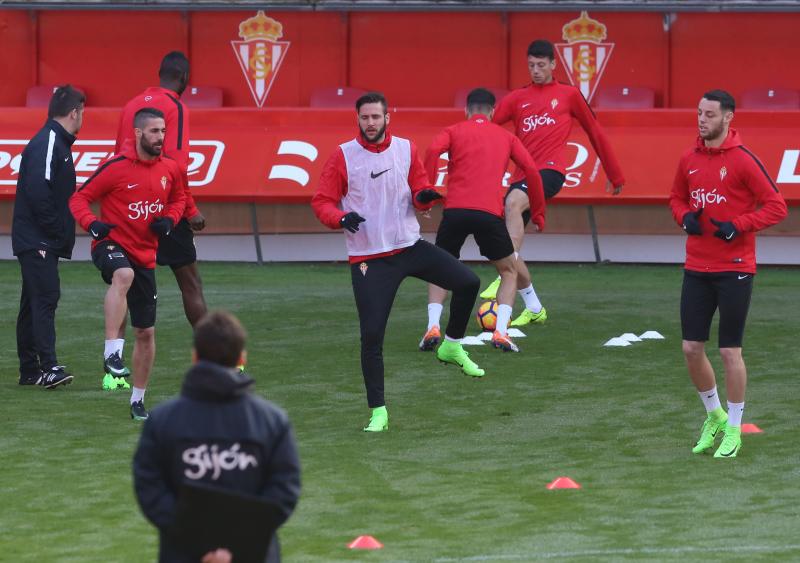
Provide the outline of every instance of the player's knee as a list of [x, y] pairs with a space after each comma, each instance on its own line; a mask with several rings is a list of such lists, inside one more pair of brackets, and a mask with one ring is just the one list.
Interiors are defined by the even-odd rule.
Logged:
[[742, 360], [742, 349], [737, 347], [728, 347], [719, 349], [720, 355], [725, 364], [739, 362]]
[[128, 288], [130, 287], [134, 279], [134, 272], [132, 268], [121, 268], [114, 271], [112, 278], [112, 285], [117, 287]]
[[682, 348], [684, 356], [688, 358], [694, 358], [699, 357], [705, 354], [705, 343], [700, 341], [690, 341], [684, 340], [682, 344]]
[[135, 328], [134, 330], [135, 338], [137, 342], [148, 343], [153, 343], [155, 340], [155, 327], [149, 327], [147, 328]]

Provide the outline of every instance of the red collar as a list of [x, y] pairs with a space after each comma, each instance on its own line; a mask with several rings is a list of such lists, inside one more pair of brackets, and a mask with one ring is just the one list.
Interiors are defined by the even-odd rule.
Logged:
[[369, 143], [365, 141], [363, 137], [360, 133], [356, 138], [359, 144], [367, 150], [374, 153], [380, 153], [386, 150], [390, 145], [392, 137], [390, 133], [386, 130], [384, 140], [380, 143]]

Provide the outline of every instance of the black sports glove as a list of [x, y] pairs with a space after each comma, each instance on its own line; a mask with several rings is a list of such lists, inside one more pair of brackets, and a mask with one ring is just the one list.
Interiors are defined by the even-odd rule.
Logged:
[[345, 229], [352, 233], [358, 232], [359, 228], [359, 224], [367, 220], [355, 212], [349, 212], [340, 219], [340, 225]]
[[688, 235], [702, 235], [702, 229], [699, 220], [700, 215], [702, 214], [703, 208], [699, 208], [696, 212], [688, 212], [683, 216], [682, 223], [682, 227]]
[[711, 218], [711, 222], [719, 228], [713, 235], [727, 242], [731, 242], [739, 234], [732, 222], [724, 221], [717, 221]]
[[149, 226], [150, 230], [157, 234], [160, 237], [168, 235], [171, 231], [174, 225], [172, 219], [165, 217], [159, 217], [152, 221]]
[[416, 201], [421, 204], [426, 204], [438, 199], [442, 199], [443, 197], [440, 193], [433, 189], [428, 188], [420, 191], [416, 194]]
[[93, 221], [89, 226], [89, 234], [96, 240], [101, 240], [107, 237], [112, 229], [117, 226], [114, 224], [105, 223], [100, 221]]

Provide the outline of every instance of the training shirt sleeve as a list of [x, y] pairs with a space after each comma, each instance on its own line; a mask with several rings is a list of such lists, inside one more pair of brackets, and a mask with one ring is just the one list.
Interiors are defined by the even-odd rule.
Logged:
[[621, 168], [607, 136], [601, 127], [594, 113], [579, 90], [574, 89], [570, 101], [570, 112], [578, 121], [586, 133], [595, 151], [599, 157], [607, 176], [615, 188], [624, 185], [625, 181]]
[[93, 213], [90, 207], [91, 203], [100, 199], [114, 187], [113, 172], [108, 170], [108, 166], [117, 160], [125, 157], [116, 157], [100, 166], [97, 170], [83, 185], [83, 186], [72, 195], [69, 201], [69, 208], [76, 221], [87, 232], [92, 222], [97, 221], [98, 217]]
[[161, 451], [154, 423], [151, 416], [144, 424], [137, 449], [134, 455], [133, 464], [133, 477], [135, 494], [140, 507], [146, 518], [158, 528], [162, 530], [169, 527], [174, 521], [177, 501], [175, 493], [169, 488], [165, 479], [166, 470], [158, 463], [161, 456]]
[[755, 197], [759, 208], [752, 212], [740, 215], [732, 221], [737, 231], [744, 232], [759, 231], [776, 224], [783, 220], [788, 214], [786, 202], [761, 162], [754, 154], [742, 146], [741, 150], [747, 155], [741, 159], [744, 163], [744, 183]]
[[184, 177], [174, 164], [170, 167], [173, 178], [173, 184], [170, 190], [167, 204], [164, 211], [164, 216], [172, 220], [174, 225], [178, 223], [183, 216], [187, 199], [184, 187]]
[[673, 218], [679, 226], [683, 224], [683, 218], [685, 214], [692, 211], [689, 205], [689, 188], [687, 178], [685, 171], [685, 155], [680, 159], [674, 179], [669, 199], [669, 203]]
[[[64, 235], [64, 227], [57, 211], [53, 193], [53, 173], [55, 166], [52, 148], [48, 151], [48, 145], [37, 142], [26, 154], [22, 162], [25, 181], [24, 189], [19, 192], [20, 196], [25, 198], [33, 213], [36, 223], [49, 237], [58, 238]], [[51, 131], [50, 136], [57, 135]], [[51, 157], [48, 161], [48, 152]]]
[[340, 221], [345, 214], [340, 208], [340, 202], [347, 192], [347, 171], [343, 152], [340, 146], [334, 152], [325, 163], [315, 193], [312, 197], [311, 206], [314, 213], [320, 222], [331, 229], [341, 228]]
[[514, 103], [513, 99], [515, 94], [509, 93], [498, 103], [495, 109], [492, 120], [495, 124], [502, 125], [514, 118], [513, 111]]
[[199, 213], [199, 212], [189, 187], [188, 168], [190, 160], [189, 155], [189, 127], [188, 110], [181, 101], [168, 95], [167, 97], [175, 104], [174, 109], [165, 113], [165, 124], [167, 131], [164, 142], [164, 153], [177, 162], [183, 177], [183, 189], [185, 193], [185, 216], [190, 219]]
[[275, 439], [273, 448], [268, 462], [264, 467], [266, 481], [261, 492], [261, 497], [280, 507], [283, 519], [281, 523], [291, 515], [298, 501], [301, 489], [299, 456], [291, 427], [287, 421], [280, 436]]
[[516, 136], [511, 136], [511, 160], [524, 172], [527, 183], [527, 189], [531, 214], [531, 219], [537, 226], [539, 231], [543, 231], [545, 227], [545, 199], [543, 189], [543, 185], [537, 165], [520, 140]]

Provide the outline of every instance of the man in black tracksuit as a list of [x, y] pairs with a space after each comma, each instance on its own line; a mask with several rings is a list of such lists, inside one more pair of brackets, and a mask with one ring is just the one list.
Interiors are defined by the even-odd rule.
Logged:
[[75, 241], [75, 223], [68, 206], [68, 200], [75, 190], [76, 179], [71, 147], [82, 124], [85, 98], [81, 92], [68, 85], [56, 89], [50, 101], [47, 123], [30, 141], [22, 153], [13, 214], [12, 231], [12, 248], [20, 263], [22, 274], [22, 290], [17, 325], [17, 344], [20, 367], [19, 384], [24, 385], [41, 385], [49, 389], [71, 382], [73, 378], [57, 361], [55, 347], [55, 313], [60, 295], [60, 282], [58, 272], [58, 258], [70, 259]]
[[[199, 561], [204, 555], [179, 546], [171, 534], [181, 483], [197, 483], [259, 497], [279, 507], [285, 521], [295, 508], [300, 492], [300, 471], [297, 450], [289, 421], [285, 412], [273, 404], [250, 393], [254, 381], [236, 368], [244, 358], [245, 331], [234, 316], [223, 312], [214, 312], [205, 316], [195, 325], [193, 366], [186, 375], [180, 396], [153, 409], [145, 423], [133, 463], [134, 486], [138, 502], [145, 516], [160, 530], [160, 562]], [[275, 535], [271, 542], [267, 558], [270, 563], [280, 561], [279, 546]]]

